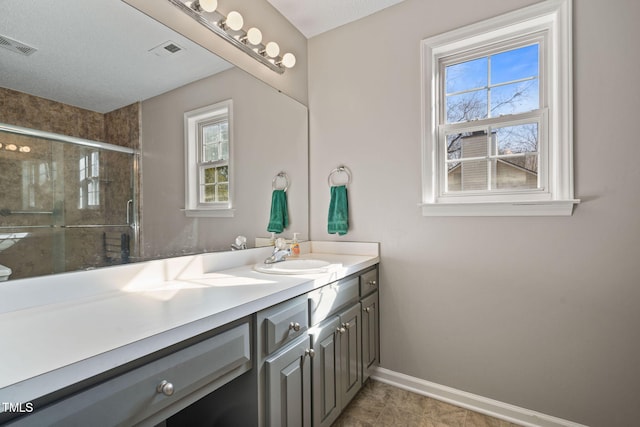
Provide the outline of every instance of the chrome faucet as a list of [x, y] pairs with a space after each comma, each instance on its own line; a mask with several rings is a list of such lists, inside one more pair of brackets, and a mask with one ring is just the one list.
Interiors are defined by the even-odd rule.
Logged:
[[287, 245], [285, 240], [281, 238], [278, 238], [275, 243], [275, 245], [273, 254], [264, 261], [265, 264], [272, 264], [284, 261], [286, 260], [286, 257], [291, 255], [291, 249]]
[[246, 241], [246, 237], [244, 236], [238, 236], [235, 240], [235, 242], [231, 244], [231, 247], [232, 251], [235, 250], [242, 250], [247, 249]]
[[265, 264], [271, 264], [281, 262], [286, 260], [286, 257], [291, 255], [291, 249], [289, 248], [283, 249], [279, 249], [275, 248], [273, 254], [264, 261]]

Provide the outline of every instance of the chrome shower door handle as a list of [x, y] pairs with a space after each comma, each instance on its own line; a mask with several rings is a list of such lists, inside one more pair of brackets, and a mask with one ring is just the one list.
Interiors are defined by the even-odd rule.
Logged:
[[130, 219], [130, 213], [133, 202], [132, 198], [127, 201], [126, 210], [126, 224], [129, 225], [131, 224]]

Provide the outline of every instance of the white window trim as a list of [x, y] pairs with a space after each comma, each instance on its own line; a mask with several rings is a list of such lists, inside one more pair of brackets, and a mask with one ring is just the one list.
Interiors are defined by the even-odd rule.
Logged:
[[[573, 186], [572, 59], [572, 0], [549, 0], [541, 3], [426, 39], [421, 42], [422, 86], [422, 193], [422, 212], [424, 216], [570, 216], [579, 200], [574, 199]], [[439, 58], [459, 52], [463, 49], [474, 49], [493, 43], [541, 31], [549, 31], [548, 56], [545, 72], [549, 86], [544, 97], [547, 101], [548, 117], [549, 130], [547, 147], [549, 188], [546, 197], [535, 196], [533, 191], [530, 197], [524, 195], [482, 198], [474, 197], [440, 197], [438, 147], [438, 111], [439, 101], [438, 84]]]
[[[96, 150], [92, 150], [88, 151], [84, 151], [79, 158], [79, 162], [83, 162], [85, 166], [83, 171], [84, 175], [79, 184], [79, 198], [78, 209], [83, 210], [94, 210], [99, 209], [101, 205], [100, 166], [100, 152]], [[94, 190], [95, 191], [90, 191], [90, 187]]]
[[[235, 212], [233, 208], [233, 151], [234, 147], [233, 140], [233, 100], [227, 100], [184, 113], [185, 157], [185, 207], [184, 212], [187, 217], [233, 217]], [[207, 205], [199, 203], [199, 177], [200, 169], [198, 163], [198, 142], [197, 138], [199, 123], [220, 115], [223, 110], [227, 110], [229, 137], [229, 201], [224, 203], [218, 203]]]

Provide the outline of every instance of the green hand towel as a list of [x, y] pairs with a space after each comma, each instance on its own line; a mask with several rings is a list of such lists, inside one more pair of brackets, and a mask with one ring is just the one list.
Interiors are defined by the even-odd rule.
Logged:
[[269, 224], [266, 231], [270, 232], [281, 233], [289, 224], [287, 200], [286, 192], [281, 189], [279, 190], [274, 190], [272, 194], [272, 200]]
[[340, 235], [345, 235], [348, 230], [348, 210], [347, 189], [345, 185], [335, 186], [330, 187], [331, 195], [328, 218], [328, 233], [332, 234], [336, 233]]

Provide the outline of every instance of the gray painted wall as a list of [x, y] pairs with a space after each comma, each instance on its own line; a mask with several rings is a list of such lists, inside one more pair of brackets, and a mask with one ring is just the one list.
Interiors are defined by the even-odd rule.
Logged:
[[[384, 11], [309, 40], [310, 178], [311, 235], [312, 239], [381, 241], [381, 359], [385, 368], [590, 426], [635, 426], [640, 410], [637, 401], [640, 391], [640, 307], [640, 263], [637, 256], [640, 245], [640, 174], [636, 124], [640, 106], [639, 80], [640, 3], [633, 0], [606, 2], [579, 0], [574, 1], [575, 195], [583, 201], [572, 217], [524, 218], [425, 218], [417, 206], [421, 198], [420, 69], [419, 40], [521, 7], [536, 1], [468, 0], [441, 1], [407, 0]], [[349, 166], [354, 174], [350, 192], [351, 231], [341, 238], [326, 234], [326, 218], [329, 200], [326, 175], [340, 163]]]

